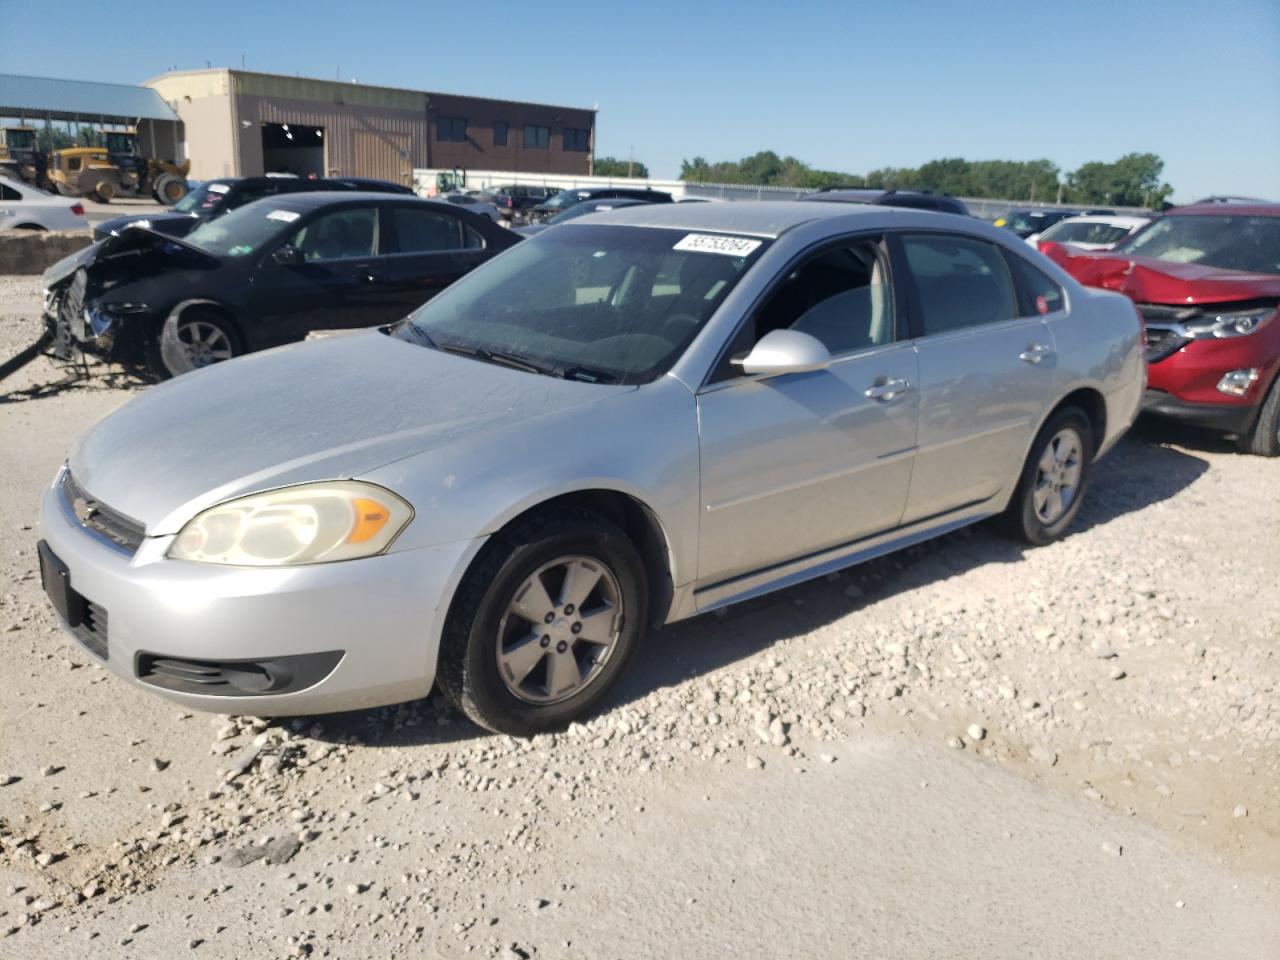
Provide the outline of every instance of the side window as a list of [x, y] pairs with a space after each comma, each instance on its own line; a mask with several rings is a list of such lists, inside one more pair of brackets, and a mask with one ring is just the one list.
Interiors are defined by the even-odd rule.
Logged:
[[370, 207], [340, 209], [322, 215], [295, 233], [291, 244], [301, 250], [306, 261], [317, 261], [366, 258], [377, 255], [378, 215], [376, 208]]
[[225, 203], [226, 208], [225, 212], [245, 205], [249, 203], [268, 196], [276, 195], [279, 191], [279, 185], [270, 183], [241, 188], [232, 192]]
[[1023, 303], [1022, 315], [1043, 315], [1062, 310], [1066, 304], [1062, 288], [1042, 271], [1017, 255], [1006, 254], [1021, 292]]
[[457, 218], [436, 211], [398, 207], [395, 211], [395, 225], [396, 251], [400, 253], [423, 253], [455, 251], [463, 248], [462, 224]]
[[69, 171], [77, 171], [81, 169], [81, 158], [77, 157], [73, 157], [67, 159], [66, 168]]
[[0, 183], [0, 200], [9, 201], [16, 201], [21, 199], [21, 195], [15, 190]]
[[817, 338], [835, 358], [894, 341], [894, 317], [892, 291], [884, 255], [877, 241], [864, 240], [826, 249], [791, 270], [738, 333], [712, 379], [717, 381], [742, 375], [740, 369], [729, 364], [728, 357], [745, 355], [767, 333], [780, 329], [793, 329]]
[[906, 257], [918, 291], [925, 335], [939, 334], [1015, 318], [1019, 313], [1012, 279], [1004, 258], [994, 245], [984, 241], [944, 234], [915, 234], [901, 237]]

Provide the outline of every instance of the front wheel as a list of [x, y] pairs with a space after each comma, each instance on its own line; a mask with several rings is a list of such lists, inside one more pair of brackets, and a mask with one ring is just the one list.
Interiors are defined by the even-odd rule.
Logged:
[[460, 585], [447, 620], [439, 654], [438, 683], [454, 704], [474, 722], [492, 731], [524, 737], [564, 727], [596, 706], [623, 671], [647, 622], [648, 588], [641, 557], [625, 534], [601, 515], [574, 509], [553, 509], [524, 519], [494, 537], [481, 552]]
[[166, 321], [162, 331], [148, 342], [147, 361], [150, 370], [158, 379], [166, 379], [239, 356], [243, 351], [237, 331], [228, 319], [215, 310], [192, 307], [182, 312], [178, 317]]
[[1251, 429], [1238, 437], [1238, 446], [1241, 452], [1267, 457], [1280, 456], [1280, 376], [1276, 377]]
[[1095, 446], [1092, 428], [1086, 415], [1078, 408], [1066, 407], [1053, 415], [1040, 430], [1032, 446], [1013, 497], [1002, 519], [1006, 531], [1012, 536], [1037, 546], [1048, 544], [1060, 538], [1079, 512], [1088, 485]]

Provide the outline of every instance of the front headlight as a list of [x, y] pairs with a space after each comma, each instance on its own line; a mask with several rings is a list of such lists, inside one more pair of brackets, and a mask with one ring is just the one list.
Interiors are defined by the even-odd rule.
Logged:
[[232, 500], [201, 512], [184, 526], [167, 552], [169, 558], [231, 565], [270, 566], [321, 563], [373, 556], [386, 550], [413, 517], [413, 510], [404, 500], [382, 487], [358, 481], [335, 481], [303, 484]]
[[1182, 324], [1186, 331], [1193, 339], [1222, 339], [1246, 336], [1254, 333], [1272, 319], [1276, 312], [1274, 308], [1256, 309], [1199, 318]]

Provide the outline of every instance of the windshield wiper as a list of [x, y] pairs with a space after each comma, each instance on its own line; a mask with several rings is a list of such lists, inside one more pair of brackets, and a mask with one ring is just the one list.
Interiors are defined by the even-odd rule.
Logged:
[[436, 348], [442, 351], [471, 357], [484, 361], [532, 373], [558, 377], [559, 373], [555, 368], [539, 365], [521, 357], [492, 351], [483, 348], [450, 344], [439, 344]]
[[600, 370], [579, 366], [574, 366], [566, 369], [561, 374], [564, 379], [595, 383], [615, 383], [618, 379], [616, 375]]

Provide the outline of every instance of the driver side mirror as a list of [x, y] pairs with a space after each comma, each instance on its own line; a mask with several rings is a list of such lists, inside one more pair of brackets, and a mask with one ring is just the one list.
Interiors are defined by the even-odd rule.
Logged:
[[815, 371], [825, 369], [830, 365], [831, 356], [824, 344], [813, 336], [796, 330], [778, 329], [770, 332], [760, 339], [745, 357], [731, 359], [731, 363], [741, 367], [744, 373], [771, 375]]
[[278, 264], [287, 266], [300, 265], [305, 262], [305, 257], [303, 251], [289, 243], [273, 251], [272, 258]]

